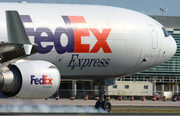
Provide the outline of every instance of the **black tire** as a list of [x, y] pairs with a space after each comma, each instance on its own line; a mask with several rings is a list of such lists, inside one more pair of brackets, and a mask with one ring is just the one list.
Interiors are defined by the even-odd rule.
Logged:
[[100, 101], [97, 101], [95, 105], [95, 109], [99, 109], [100, 105], [101, 105]]
[[108, 101], [103, 101], [102, 106], [102, 108], [106, 111], [110, 112], [111, 110], [111, 103]]

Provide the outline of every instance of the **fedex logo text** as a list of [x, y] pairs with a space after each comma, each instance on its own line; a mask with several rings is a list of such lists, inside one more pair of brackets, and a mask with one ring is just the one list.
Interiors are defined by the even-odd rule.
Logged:
[[31, 75], [31, 84], [39, 85], [37, 84], [43, 85], [41, 84], [46, 85], [52, 85], [52, 78], [47, 78], [48, 76], [47, 75], [43, 75], [42, 78], [38, 79], [39, 78], [35, 78], [35, 75]]
[[[72, 23], [73, 24], [83, 23], [87, 23], [86, 22], [83, 16], [62, 16], [62, 18], [66, 26], [67, 27], [64, 27], [60, 26], [56, 28], [54, 33], [47, 27], [38, 27], [37, 29], [31, 28], [26, 28], [26, 29], [28, 36], [34, 36], [35, 42], [38, 46], [37, 47], [39, 51], [40, 54], [44, 54], [48, 53], [53, 49], [51, 48], [55, 47], [56, 52], [60, 54], [63, 54], [67, 52], [70, 53], [97, 53], [102, 47], [103, 52], [106, 53], [112, 53], [112, 52], [106, 40], [107, 40], [108, 37], [111, 31], [111, 28], [104, 28], [101, 33], [98, 29], [94, 28], [83, 28], [73, 27]], [[97, 41], [93, 48], [90, 51], [90, 44], [82, 44], [81, 41], [81, 37], [86, 36], [84, 37], [89, 37], [90, 35], [89, 31], [90, 32], [93, 32], [92, 33], [95, 37], [97, 40]], [[21, 18], [24, 23], [33, 23], [33, 22], [30, 16], [28, 15], [21, 15]], [[63, 46], [61, 43], [61, 35], [64, 34], [67, 36], [68, 41], [66, 46]], [[44, 47], [42, 46], [41, 42], [52, 42], [54, 43], [54, 47], [53, 45], [48, 45]], [[46, 33], [48, 35], [46, 36], [42, 36], [42, 33]]]

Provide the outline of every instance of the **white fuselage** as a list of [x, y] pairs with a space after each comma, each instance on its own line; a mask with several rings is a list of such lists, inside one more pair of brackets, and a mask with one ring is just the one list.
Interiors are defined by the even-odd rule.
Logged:
[[170, 59], [176, 51], [176, 43], [172, 36], [165, 37], [162, 29], [162, 25], [153, 19], [147, 16], [137, 12], [121, 8], [102, 6], [80, 5], [44, 4], [15, 4], [1, 3], [0, 14], [0, 37], [1, 41], [7, 41], [7, 34], [5, 14], [5, 10], [17, 10], [21, 16], [22, 22], [24, 23], [26, 30], [31, 42], [37, 44], [38, 51], [40, 52], [27, 58], [30, 60], [43, 60], [51, 62], [57, 66], [61, 74], [61, 78], [83, 78], [87, 79], [92, 78], [101, 78], [123, 76], [149, 69], [158, 65]]

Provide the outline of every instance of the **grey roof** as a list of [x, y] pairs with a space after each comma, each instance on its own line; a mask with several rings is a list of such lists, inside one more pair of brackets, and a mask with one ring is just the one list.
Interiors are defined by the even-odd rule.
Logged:
[[180, 28], [180, 16], [159, 16], [151, 15], [150, 17], [154, 18], [156, 20], [161, 23], [164, 27], [169, 28]]

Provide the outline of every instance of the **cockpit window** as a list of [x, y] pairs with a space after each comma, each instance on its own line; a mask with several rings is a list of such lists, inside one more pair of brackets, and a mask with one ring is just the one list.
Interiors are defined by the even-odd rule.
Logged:
[[163, 33], [164, 31], [164, 36], [167, 37], [171, 36], [170, 35], [168, 31], [163, 27], [162, 26]]

